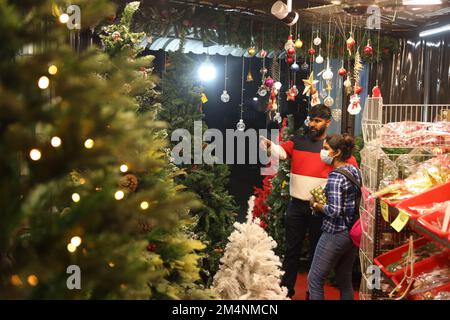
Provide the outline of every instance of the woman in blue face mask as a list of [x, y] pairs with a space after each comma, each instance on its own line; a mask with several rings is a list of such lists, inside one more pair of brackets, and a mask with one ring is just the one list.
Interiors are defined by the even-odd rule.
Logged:
[[311, 205], [318, 214], [323, 214], [322, 234], [317, 245], [308, 278], [308, 283], [311, 300], [324, 300], [324, 284], [330, 272], [335, 269], [336, 281], [339, 288], [342, 300], [351, 300], [355, 297], [352, 285], [352, 268], [357, 251], [349, 235], [349, 231], [358, 217], [357, 200], [360, 195], [361, 177], [358, 169], [346, 162], [352, 155], [355, 146], [353, 138], [347, 134], [335, 134], [325, 139], [320, 155], [321, 160], [325, 163], [333, 166], [333, 171], [329, 174], [325, 189], [327, 204], [323, 205], [311, 200]]

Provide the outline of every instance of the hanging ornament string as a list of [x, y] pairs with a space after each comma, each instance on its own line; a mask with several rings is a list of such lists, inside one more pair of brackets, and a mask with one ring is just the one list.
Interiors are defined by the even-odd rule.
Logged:
[[378, 74], [379, 70], [380, 54], [380, 37], [381, 29], [378, 30], [377, 48], [377, 59], [376, 64], [377, 62], [376, 80], [376, 84], [378, 87]]
[[225, 64], [224, 79], [224, 90], [227, 91], [227, 78], [228, 80], [227, 75], [227, 56], [225, 56]]
[[242, 111], [244, 96], [244, 87], [245, 67], [245, 58], [243, 55], [242, 62], [242, 71], [241, 88], [241, 104], [240, 102], [241, 110], [241, 118], [242, 116]]

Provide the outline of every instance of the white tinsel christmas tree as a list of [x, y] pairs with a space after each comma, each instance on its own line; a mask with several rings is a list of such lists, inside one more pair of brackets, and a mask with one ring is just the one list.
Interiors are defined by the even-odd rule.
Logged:
[[280, 280], [283, 272], [280, 268], [281, 264], [279, 257], [275, 255], [273, 250], [277, 245], [276, 243], [259, 224], [259, 219], [253, 220], [252, 213], [254, 202], [254, 195], [248, 200], [249, 206], [246, 223], [234, 223], [235, 230], [229, 237], [229, 242], [226, 246], [224, 256], [220, 259], [221, 264], [220, 269], [215, 275], [212, 289], [215, 291], [220, 298], [228, 300], [287, 300], [287, 289], [280, 286]]

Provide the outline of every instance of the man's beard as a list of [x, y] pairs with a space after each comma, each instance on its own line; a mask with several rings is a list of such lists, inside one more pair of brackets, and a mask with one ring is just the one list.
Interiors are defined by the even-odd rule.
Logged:
[[312, 129], [312, 127], [308, 127], [308, 136], [311, 138], [317, 138], [321, 136], [325, 133], [326, 129], [326, 126], [322, 126], [319, 130]]

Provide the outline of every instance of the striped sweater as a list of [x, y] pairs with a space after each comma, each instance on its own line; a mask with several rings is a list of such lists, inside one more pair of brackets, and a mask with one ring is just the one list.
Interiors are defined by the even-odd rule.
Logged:
[[[323, 147], [324, 140], [315, 140], [303, 135], [297, 135], [291, 140], [279, 145], [272, 144], [271, 151], [278, 155], [282, 160], [288, 157], [292, 159], [290, 174], [290, 195], [295, 198], [306, 201], [308, 201], [311, 197], [310, 191], [319, 186], [325, 186], [327, 181], [328, 174], [333, 170], [333, 167], [324, 163], [320, 157], [320, 152]], [[346, 162], [358, 168], [356, 159], [353, 156]]]

